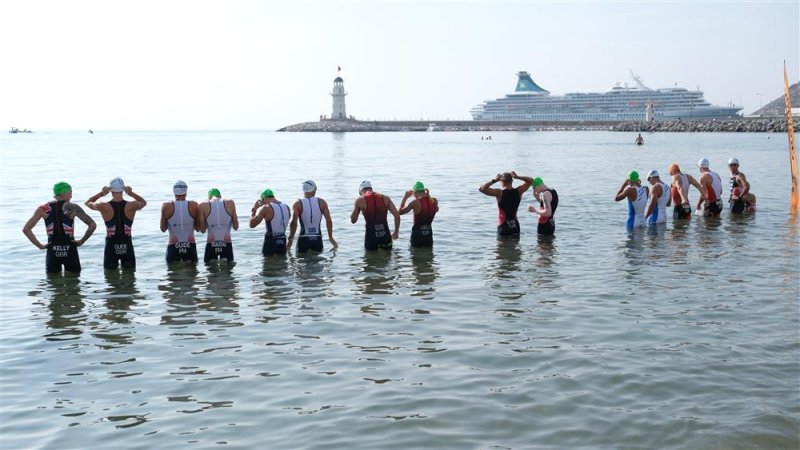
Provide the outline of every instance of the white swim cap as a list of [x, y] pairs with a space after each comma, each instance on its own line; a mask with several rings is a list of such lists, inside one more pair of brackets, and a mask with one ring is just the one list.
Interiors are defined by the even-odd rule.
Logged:
[[739, 165], [739, 161], [738, 158], [734, 157], [733, 157], [729, 159], [728, 164], [731, 165]]
[[707, 158], [702, 158], [698, 163], [698, 167], [703, 168], [709, 168], [709, 162]]
[[302, 183], [303, 192], [308, 193], [312, 192], [317, 189], [317, 187], [314, 181], [310, 180], [307, 180]]
[[652, 177], [659, 177], [659, 174], [657, 170], [653, 169], [648, 172], [647, 177], [648, 179]]
[[186, 183], [180, 180], [177, 180], [173, 187], [173, 193], [176, 195], [186, 195], [188, 187]]
[[113, 179], [109, 182], [109, 187], [111, 192], [123, 192], [124, 190], [125, 185], [122, 179], [118, 177]]
[[362, 181], [359, 187], [359, 191], [367, 189], [372, 189], [372, 187], [370, 181], [366, 180], [365, 180], [363, 181]]

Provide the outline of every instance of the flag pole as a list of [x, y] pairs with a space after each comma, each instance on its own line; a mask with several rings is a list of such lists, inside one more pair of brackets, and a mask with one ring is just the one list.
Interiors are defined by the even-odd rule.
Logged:
[[784, 77], [785, 99], [785, 111], [786, 115], [791, 169], [792, 187], [790, 201], [790, 213], [797, 214], [800, 210], [800, 186], [799, 186], [796, 149], [795, 143], [791, 102], [789, 90], [788, 77], [786, 67], [786, 63], [784, 60]]

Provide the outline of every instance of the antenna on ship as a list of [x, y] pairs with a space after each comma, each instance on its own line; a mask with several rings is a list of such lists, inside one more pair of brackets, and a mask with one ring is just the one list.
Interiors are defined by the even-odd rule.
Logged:
[[643, 79], [632, 71], [632, 69], [629, 69], [630, 74], [632, 78], [640, 89], [648, 91], [654, 90], [650, 88], [645, 85]]

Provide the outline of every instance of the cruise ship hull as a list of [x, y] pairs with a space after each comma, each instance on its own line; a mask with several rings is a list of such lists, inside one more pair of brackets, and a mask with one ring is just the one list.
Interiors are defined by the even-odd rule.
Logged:
[[703, 98], [703, 92], [698, 90], [693, 91], [682, 88], [649, 89], [636, 78], [638, 86], [630, 88], [617, 86], [606, 92], [600, 93], [572, 93], [561, 96], [554, 96], [534, 83], [527, 72], [520, 72], [516, 92], [499, 99], [486, 101], [469, 110], [475, 121], [533, 121], [550, 122], [567, 121], [571, 122], [582, 121], [617, 122], [656, 120], [706, 120], [738, 117], [737, 113], [743, 108], [735, 106], [717, 106], [711, 104]]

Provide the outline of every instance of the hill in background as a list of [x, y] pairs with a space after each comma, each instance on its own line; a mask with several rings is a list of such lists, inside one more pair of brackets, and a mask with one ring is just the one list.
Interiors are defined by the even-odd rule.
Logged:
[[[785, 107], [784, 96], [782, 95], [751, 114], [755, 116], [783, 116], [785, 113]], [[793, 109], [800, 108], [800, 83], [795, 83], [789, 87], [790, 98]]]

